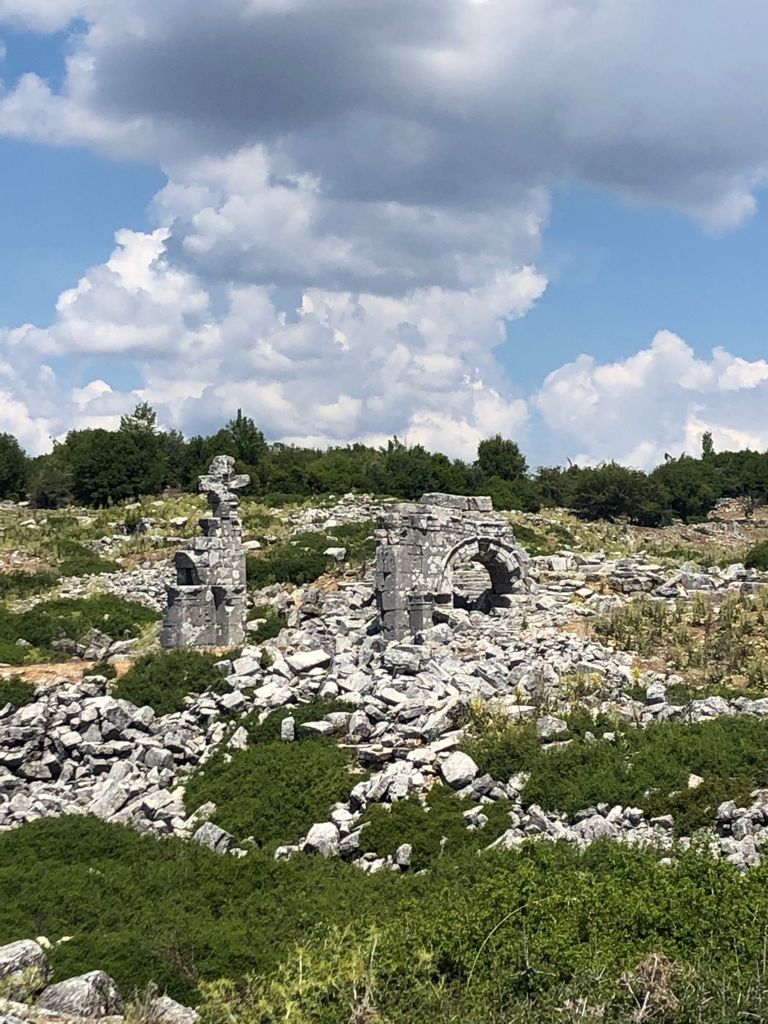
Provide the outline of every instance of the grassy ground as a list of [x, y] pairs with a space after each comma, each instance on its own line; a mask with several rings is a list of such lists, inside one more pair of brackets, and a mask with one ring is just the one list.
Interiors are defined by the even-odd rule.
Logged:
[[[281, 863], [258, 851], [241, 860], [215, 855], [193, 844], [147, 838], [88, 818], [42, 821], [0, 836], [0, 942], [44, 934], [55, 943], [64, 934], [72, 939], [50, 951], [57, 978], [100, 967], [112, 974], [126, 993], [143, 988], [150, 979], [183, 1001], [204, 997], [206, 1020], [306, 1024], [449, 1024], [542, 1024], [557, 1021], [725, 1023], [765, 1020], [764, 949], [768, 934], [768, 870], [759, 868], [745, 875], [696, 853], [683, 854], [674, 866], [663, 866], [655, 855], [599, 843], [581, 856], [572, 849], [538, 844], [518, 854], [465, 852], [440, 858], [427, 873], [399, 877], [388, 871], [372, 877], [342, 863], [303, 856]], [[655, 1013], [637, 1016], [640, 1005]]]
[[695, 600], [674, 604], [648, 599], [631, 602], [595, 623], [594, 632], [599, 639], [610, 641], [621, 649], [635, 651], [644, 659], [683, 672], [687, 684], [711, 687], [724, 686], [734, 691], [741, 689], [764, 695], [768, 690], [768, 594], [759, 594], [754, 596], [730, 595], [718, 602], [705, 595], [697, 595]]

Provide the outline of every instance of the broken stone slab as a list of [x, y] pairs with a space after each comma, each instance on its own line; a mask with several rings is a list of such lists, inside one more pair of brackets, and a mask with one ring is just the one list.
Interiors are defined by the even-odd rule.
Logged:
[[210, 821], [206, 821], [196, 830], [192, 837], [193, 841], [208, 848], [218, 854], [224, 854], [228, 852], [234, 841], [234, 837], [223, 829], [216, 825]]
[[545, 741], [550, 740], [565, 733], [568, 727], [565, 720], [552, 716], [547, 715], [538, 719], [536, 724], [537, 734], [540, 740]]
[[166, 994], [150, 1000], [148, 1019], [156, 1024], [197, 1024], [201, 1015], [194, 1009], [179, 1003]]
[[309, 831], [303, 845], [304, 852], [311, 853], [316, 853], [326, 857], [338, 856], [340, 841], [339, 829], [331, 822], [315, 823]]
[[449, 755], [439, 768], [446, 784], [455, 789], [461, 789], [470, 784], [478, 774], [478, 767], [471, 757], [463, 752], [455, 751]]
[[120, 993], [115, 982], [106, 972], [97, 970], [49, 986], [42, 992], [37, 1001], [37, 1007], [63, 1015], [69, 1015], [88, 1018], [97, 1018], [124, 1014], [124, 1004]]
[[303, 674], [317, 668], [325, 668], [331, 665], [331, 655], [321, 649], [314, 649], [316, 650], [303, 651], [287, 656], [285, 660], [292, 671], [296, 674]]

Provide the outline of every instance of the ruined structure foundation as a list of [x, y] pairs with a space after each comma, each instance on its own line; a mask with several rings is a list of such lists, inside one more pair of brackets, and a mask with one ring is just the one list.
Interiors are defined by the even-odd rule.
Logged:
[[191, 540], [175, 555], [176, 584], [167, 588], [168, 602], [160, 635], [161, 645], [165, 648], [188, 648], [214, 646], [238, 646], [244, 642], [246, 610], [246, 564], [242, 541], [242, 529], [238, 514], [239, 498], [237, 492], [248, 484], [249, 476], [234, 474], [234, 459], [229, 456], [216, 456], [207, 473], [199, 478], [199, 489], [206, 492], [212, 515], [199, 521], [204, 535]]
[[470, 561], [487, 569], [489, 586], [483, 598], [487, 607], [504, 607], [509, 601], [510, 595], [526, 588], [525, 565], [529, 557], [515, 540], [511, 525], [494, 511], [490, 497], [476, 497], [432, 493], [423, 495], [418, 503], [395, 505], [380, 517], [377, 533], [375, 588], [383, 637], [387, 640], [401, 639], [431, 625], [436, 607], [454, 604], [453, 573], [458, 568]]

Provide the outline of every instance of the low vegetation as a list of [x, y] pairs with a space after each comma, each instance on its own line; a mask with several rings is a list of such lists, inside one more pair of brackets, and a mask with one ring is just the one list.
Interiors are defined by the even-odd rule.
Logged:
[[112, 692], [115, 697], [130, 701], [138, 706], [151, 706], [159, 716], [183, 710], [186, 697], [207, 691], [224, 692], [227, 688], [226, 678], [216, 666], [224, 655], [182, 649], [149, 653], [137, 659], [115, 685]]
[[611, 641], [622, 649], [635, 651], [644, 658], [659, 659], [673, 669], [686, 672], [687, 681], [745, 687], [759, 692], [768, 689], [768, 595], [761, 593], [753, 596], [732, 594], [717, 602], [705, 595], [697, 595], [696, 599], [671, 605], [664, 601], [648, 599], [634, 601], [619, 608], [595, 623], [595, 632], [600, 639]]
[[[523, 770], [531, 775], [521, 794], [525, 805], [537, 804], [546, 809], [571, 813], [602, 803], [640, 807], [650, 816], [673, 814], [678, 835], [689, 835], [696, 829], [714, 825], [715, 811], [721, 802], [732, 799], [740, 805], [748, 805], [751, 791], [768, 785], [768, 722], [750, 717], [723, 717], [695, 724], [669, 721], [639, 728], [627, 724], [593, 723], [582, 714], [569, 720], [568, 744], [547, 752], [538, 739], [534, 724], [505, 724], [499, 718], [476, 734], [466, 748], [482, 770], [503, 781]], [[688, 781], [692, 773], [704, 780], [695, 788], [689, 788]], [[599, 739], [609, 726], [613, 740]], [[590, 738], [586, 725], [595, 731]]]
[[142, 605], [122, 599], [113, 595], [103, 594], [83, 599], [61, 598], [43, 602], [24, 612], [13, 612], [0, 605], [0, 662], [15, 665], [61, 659], [67, 655], [53, 646], [55, 641], [65, 639], [78, 642], [84, 640], [89, 632], [95, 629], [115, 639], [137, 637], [143, 628], [158, 619], [158, 614]]
[[255, 606], [248, 612], [248, 622], [258, 622], [258, 629], [248, 631], [248, 643], [260, 644], [267, 640], [276, 637], [287, 624], [285, 616], [275, 611], [273, 607], [269, 605]]
[[257, 847], [271, 847], [299, 840], [314, 822], [326, 820], [333, 803], [345, 799], [356, 779], [350, 777], [350, 755], [338, 747], [334, 738], [325, 737], [302, 727], [302, 723], [316, 721], [336, 708], [334, 704], [314, 702], [299, 707], [292, 712], [296, 725], [296, 739], [289, 743], [280, 739], [280, 724], [285, 715], [272, 714], [260, 725], [256, 715], [242, 722], [248, 733], [248, 749], [229, 752], [223, 748], [192, 776], [187, 786], [185, 801], [188, 813], [210, 800], [217, 805], [213, 820], [241, 841], [248, 839]]
[[768, 571], [768, 540], [755, 544], [747, 553], [744, 564], [748, 568], [763, 571]]
[[312, 582], [325, 572], [329, 565], [329, 558], [320, 552], [297, 544], [284, 543], [274, 545], [262, 553], [247, 556], [247, 583], [256, 589], [283, 582], [301, 585]]
[[394, 804], [374, 804], [363, 819], [364, 827], [361, 839], [361, 850], [374, 852], [379, 856], [394, 856], [399, 846], [406, 842], [412, 847], [410, 864], [414, 870], [421, 870], [431, 866], [443, 856], [452, 858], [467, 851], [480, 851], [511, 826], [508, 814], [511, 805], [505, 801], [498, 801], [487, 805], [483, 810], [489, 820], [483, 829], [468, 830], [462, 813], [476, 806], [473, 801], [463, 800], [447, 787], [438, 785], [434, 787], [423, 801], [415, 796]]
[[326, 549], [345, 548], [344, 562], [359, 565], [372, 559], [375, 553], [375, 543], [373, 535], [375, 525], [371, 520], [329, 528], [321, 531], [296, 534], [289, 540], [275, 544], [247, 558], [247, 577], [249, 585], [259, 588], [281, 582], [286, 582], [301, 585], [310, 583], [337, 564], [335, 558], [325, 554]]
[[48, 590], [56, 585], [59, 578], [56, 573], [48, 571], [29, 572], [23, 571], [14, 571], [10, 572], [0, 573], [0, 601], [17, 598], [22, 598]]
[[332, 1024], [351, 1021], [373, 1024], [550, 1024], [554, 1021], [636, 1022], [657, 1020], [677, 1024], [722, 1024], [765, 1018], [763, 965], [768, 915], [768, 868], [755, 868], [745, 875], [696, 851], [679, 854], [673, 866], [663, 866], [655, 853], [598, 843], [582, 854], [567, 846], [530, 845], [520, 853], [445, 852], [428, 872], [401, 877], [389, 872], [367, 877], [355, 867], [304, 855], [278, 863], [266, 852], [254, 851], [245, 858], [220, 857], [192, 843], [148, 838], [91, 818], [42, 820], [0, 836], [0, 942], [45, 933], [49, 938], [72, 937], [49, 952], [57, 978], [101, 967], [127, 992], [144, 989], [150, 980], [188, 1004], [204, 999], [204, 1019], [213, 1022]]
[[27, 683], [18, 676], [12, 676], [0, 680], [0, 708], [2, 708], [7, 704], [11, 704], [16, 710], [35, 701], [34, 691], [35, 687]]

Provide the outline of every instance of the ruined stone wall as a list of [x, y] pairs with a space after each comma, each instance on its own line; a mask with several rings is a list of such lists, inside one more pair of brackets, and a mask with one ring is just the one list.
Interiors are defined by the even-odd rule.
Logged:
[[430, 625], [435, 606], [453, 603], [452, 573], [457, 565], [470, 561], [484, 565], [490, 577], [491, 603], [502, 606], [510, 594], [525, 586], [526, 553], [516, 542], [510, 524], [495, 512], [490, 498], [431, 493], [423, 495], [420, 502], [395, 505], [381, 516], [378, 523], [375, 587], [383, 635], [387, 640], [400, 639]]
[[193, 539], [175, 556], [176, 584], [167, 588], [168, 603], [160, 635], [161, 645], [166, 648], [220, 646], [227, 647], [243, 644], [245, 637], [246, 600], [246, 564], [242, 541], [242, 529], [238, 513], [239, 499], [237, 492], [249, 483], [249, 476], [234, 474], [234, 460], [229, 456], [218, 456], [213, 461], [207, 474], [199, 477], [199, 489], [206, 491], [212, 515], [199, 521], [204, 535]]

